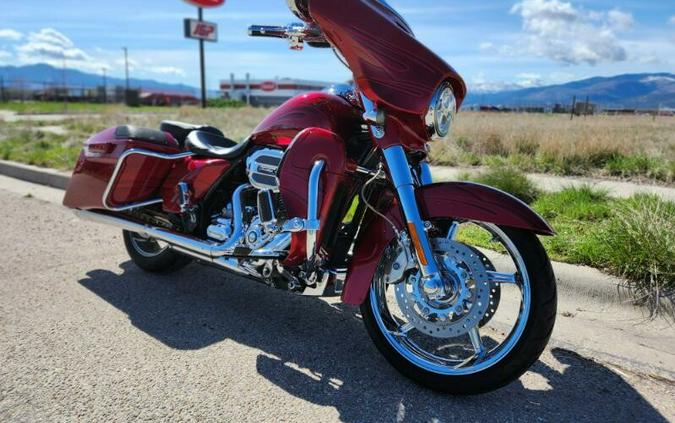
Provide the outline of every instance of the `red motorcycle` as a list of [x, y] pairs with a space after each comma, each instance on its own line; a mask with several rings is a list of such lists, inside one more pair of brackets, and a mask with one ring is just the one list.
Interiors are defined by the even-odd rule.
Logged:
[[448, 136], [467, 89], [457, 72], [417, 40], [407, 22], [385, 0], [288, 0], [290, 8], [304, 22], [283, 27], [251, 26], [251, 36], [285, 38], [294, 50], [309, 46], [331, 48], [353, 73], [355, 87], [296, 96], [270, 114], [242, 144], [234, 143], [215, 127], [165, 121], [158, 130], [122, 126], [106, 130], [87, 140], [63, 202], [82, 218], [122, 228], [126, 247], [133, 262], [146, 271], [161, 273], [175, 271], [194, 261], [211, 264], [280, 289], [310, 295], [340, 294], [344, 303], [358, 306], [367, 330], [382, 355], [405, 376], [433, 389], [460, 394], [480, 393], [502, 387], [522, 375], [541, 355], [553, 329], [556, 312], [556, 285], [550, 262], [536, 235], [554, 235], [552, 228], [523, 202], [497, 189], [465, 182], [433, 183], [428, 160], [428, 143]]

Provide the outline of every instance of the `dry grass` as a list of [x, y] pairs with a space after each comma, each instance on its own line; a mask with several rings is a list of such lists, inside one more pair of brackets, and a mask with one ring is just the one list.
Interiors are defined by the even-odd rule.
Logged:
[[[514, 114], [466, 112], [460, 114], [452, 139], [433, 145], [432, 159], [438, 164], [473, 166], [497, 163], [514, 165], [525, 171], [539, 171], [566, 174], [602, 174], [628, 177], [641, 176], [668, 182], [673, 180], [673, 164], [675, 160], [675, 118], [669, 117], [627, 116], [593, 116], [577, 118], [571, 122], [568, 115]], [[624, 171], [626, 157], [640, 157], [646, 164], [642, 166], [630, 163], [632, 170]]]
[[89, 135], [109, 127], [122, 124], [128, 124], [150, 128], [158, 128], [161, 121], [166, 120], [173, 120], [212, 125], [219, 128], [229, 137], [239, 142], [247, 137], [261, 120], [270, 113], [270, 109], [256, 108], [234, 108], [208, 109], [204, 110], [192, 107], [186, 107], [173, 109], [167, 108], [160, 112], [146, 113], [129, 113], [129, 109], [120, 107], [108, 109], [97, 117], [78, 116], [67, 121], [67, 126], [70, 130]]
[[[648, 179], [672, 184], [675, 177], [675, 118], [670, 117], [612, 116], [593, 116], [570, 121], [567, 115], [513, 114], [462, 112], [459, 117], [452, 139], [435, 143], [432, 147], [432, 161], [438, 165], [467, 166], [505, 165], [523, 171], [575, 175], [610, 176], [622, 178]], [[208, 124], [221, 128], [230, 138], [239, 141], [248, 136], [252, 130], [271, 110], [254, 108], [215, 108], [204, 110], [195, 107], [130, 109], [126, 107], [110, 105], [90, 110], [96, 114], [77, 114], [63, 122], [69, 133], [65, 138], [67, 147], [77, 147], [92, 134], [108, 127], [126, 123], [144, 127], [157, 128], [162, 120], [169, 119]], [[39, 130], [40, 122], [17, 125], [2, 125], [5, 129], [0, 128], [0, 139], [15, 139], [7, 128]]]

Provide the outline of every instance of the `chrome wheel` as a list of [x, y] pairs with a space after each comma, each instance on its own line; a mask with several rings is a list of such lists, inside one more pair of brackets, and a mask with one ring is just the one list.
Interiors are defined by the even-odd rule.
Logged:
[[140, 255], [147, 258], [151, 258], [156, 257], [160, 255], [168, 249], [168, 244], [156, 240], [152, 238], [146, 237], [136, 233], [130, 233], [130, 239], [132, 248]]
[[[468, 222], [462, 224], [453, 223], [447, 231], [447, 236], [433, 238], [434, 255], [442, 274], [442, 285], [432, 286], [425, 282], [416, 268], [407, 269], [404, 277], [396, 280], [391, 290], [389, 280], [382, 270], [376, 277], [370, 291], [370, 304], [376, 324], [386, 340], [397, 353], [415, 366], [438, 375], [457, 376], [473, 374], [495, 366], [511, 351], [521, 338], [530, 317], [531, 299], [530, 278], [523, 258], [512, 240], [496, 225]], [[387, 262], [386, 256], [380, 269], [390, 268]]]

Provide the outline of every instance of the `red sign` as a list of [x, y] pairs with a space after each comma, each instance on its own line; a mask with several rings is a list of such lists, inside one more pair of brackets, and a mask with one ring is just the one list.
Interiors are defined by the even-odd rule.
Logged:
[[216, 42], [217, 40], [217, 24], [208, 22], [191, 19], [185, 19], [184, 25], [185, 27], [185, 37], [187, 38], [198, 39], [207, 41]]
[[210, 8], [222, 6], [225, 2], [225, 0], [184, 0], [184, 1], [197, 7], [206, 8]]
[[260, 87], [262, 91], [269, 92], [277, 90], [277, 84], [273, 81], [266, 81], [262, 83]]

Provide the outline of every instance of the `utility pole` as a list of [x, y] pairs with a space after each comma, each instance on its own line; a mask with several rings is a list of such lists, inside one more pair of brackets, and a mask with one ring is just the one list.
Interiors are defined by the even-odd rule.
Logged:
[[128, 52], [128, 51], [127, 47], [123, 47], [124, 54], [125, 58], [125, 74], [126, 78], [125, 95], [125, 104], [127, 104], [128, 106], [129, 100], [129, 92], [130, 88], [129, 75]]
[[67, 112], [68, 100], [68, 91], [66, 75], [66, 60], [65, 53], [63, 53], [63, 67], [62, 74], [63, 84], [64, 106], [64, 112]]
[[102, 68], [103, 78], [103, 102], [104, 104], [107, 103], [107, 79], [106, 68], [104, 67]]
[[249, 107], [251, 104], [251, 82], [250, 73], [246, 73], [246, 102]]
[[573, 100], [571, 114], [570, 120], [573, 120], [575, 115], [576, 107], [576, 94], [573, 98]]
[[[207, 105], [206, 81], [205, 78], [205, 64], [204, 43], [204, 39], [199, 39], [200, 61], [201, 83], [201, 100], [202, 108], [206, 109]], [[203, 8], [199, 6], [198, 11], [198, 19], [201, 23], [203, 20]]]

